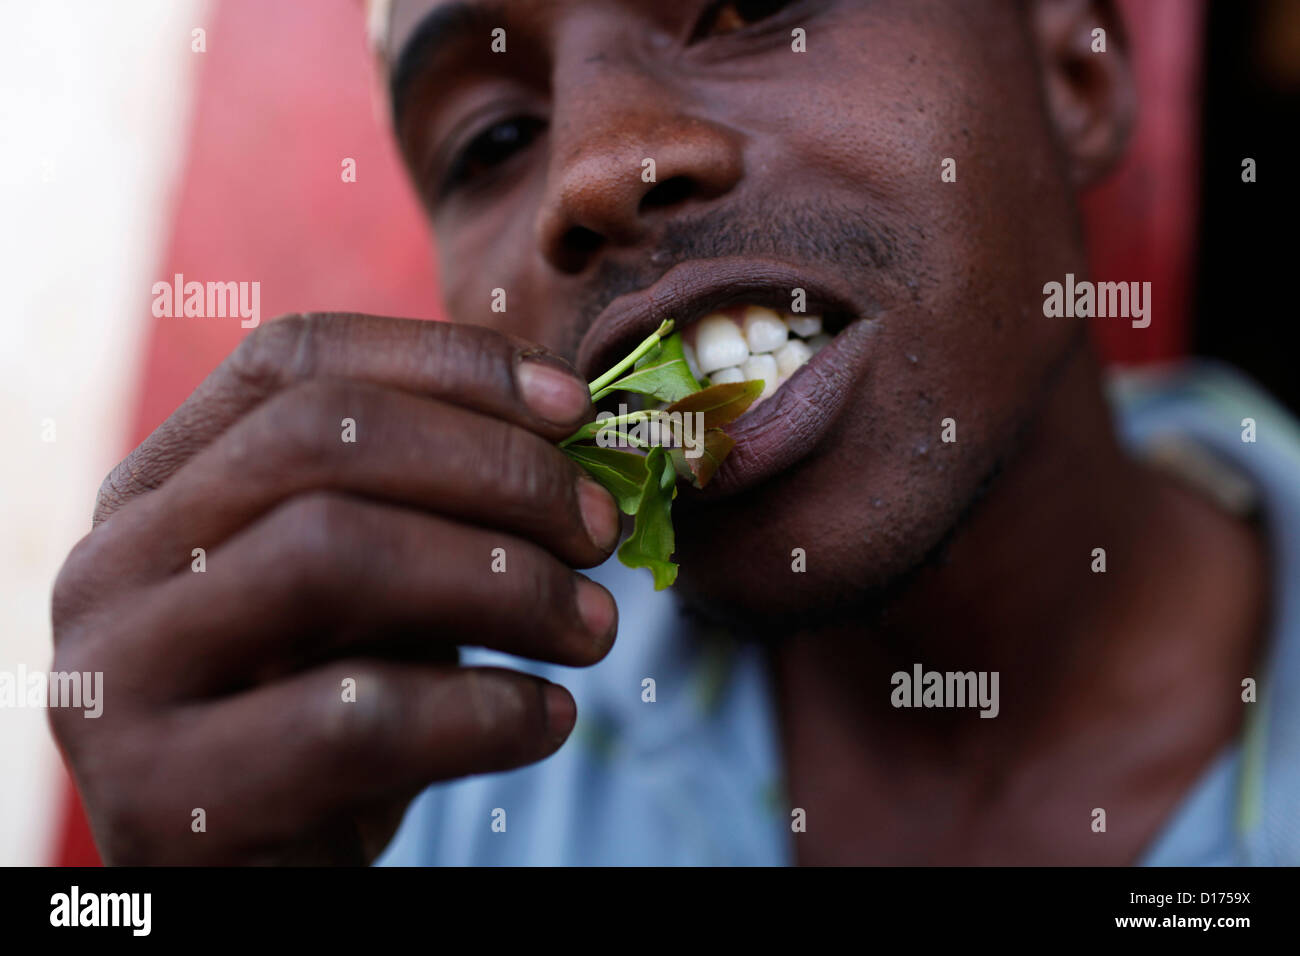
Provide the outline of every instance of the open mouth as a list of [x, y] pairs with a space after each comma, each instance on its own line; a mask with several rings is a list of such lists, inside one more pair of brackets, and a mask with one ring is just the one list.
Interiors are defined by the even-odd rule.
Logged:
[[725, 259], [681, 263], [648, 288], [616, 299], [591, 326], [579, 348], [578, 365], [588, 375], [615, 362], [668, 318], [682, 331], [693, 373], [712, 384], [759, 379], [765, 382], [761, 399], [725, 429], [737, 444], [703, 493], [711, 497], [734, 493], [791, 466], [814, 448], [842, 410], [852, 385], [862, 372], [877, 307], [839, 277], [810, 274], [781, 263], [754, 260]]
[[764, 381], [764, 388], [755, 404], [773, 395], [804, 364], [831, 341], [848, 323], [848, 317], [833, 316], [826, 320], [821, 315], [802, 313], [781, 313], [763, 305], [751, 303], [724, 308], [711, 313], [688, 327], [683, 336], [687, 364], [698, 379], [714, 384], [759, 380]]

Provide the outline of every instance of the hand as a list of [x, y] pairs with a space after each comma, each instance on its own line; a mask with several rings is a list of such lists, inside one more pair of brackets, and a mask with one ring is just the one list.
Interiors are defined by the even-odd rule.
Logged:
[[[553, 446], [594, 414], [585, 385], [567, 365], [542, 350], [481, 327], [351, 315], [287, 317], [259, 328], [102, 484], [91, 532], [74, 547], [55, 584], [53, 608], [56, 671], [103, 672], [103, 714], [95, 720], [74, 709], [50, 709], [52, 726], [76, 777], [99, 849], [107, 863], [369, 862], [385, 847], [410, 800], [430, 782], [516, 767], [547, 757], [563, 743], [576, 720], [573, 699], [561, 686], [507, 669], [458, 667], [456, 646], [467, 643], [570, 666], [595, 664], [612, 646], [618, 613], [608, 592], [570, 569], [603, 562], [617, 543], [620, 519], [613, 499]], [[504, 549], [505, 573], [492, 571], [496, 548]], [[353, 420], [355, 441], [344, 441], [344, 418]], [[355, 701], [345, 701], [347, 680], [355, 681]], [[200, 808], [207, 831], [194, 831]]]

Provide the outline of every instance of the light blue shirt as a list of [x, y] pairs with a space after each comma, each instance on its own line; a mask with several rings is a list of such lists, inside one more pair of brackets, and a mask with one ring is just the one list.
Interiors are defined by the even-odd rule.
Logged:
[[[620, 609], [620, 634], [607, 659], [586, 670], [543, 664], [480, 649], [463, 649], [465, 664], [499, 664], [538, 674], [569, 687], [580, 715], [571, 737], [554, 756], [522, 769], [434, 785], [417, 797], [378, 865], [780, 865], [794, 862], [790, 812], [782, 792], [782, 767], [769, 675], [758, 649], [716, 633], [693, 633], [668, 592], [654, 592], [649, 574], [610, 561], [591, 575], [614, 593]], [[1206, 770], [1141, 858], [1145, 865], [1300, 865], [1300, 509], [1300, 429], [1271, 399], [1225, 366], [1197, 363], [1173, 371], [1116, 378], [1111, 391], [1121, 436], [1138, 455], [1172, 437], [1209, 451], [1248, 480], [1258, 497], [1272, 552], [1274, 614], [1258, 702], [1247, 703], [1246, 730]], [[1244, 418], [1255, 419], [1256, 442], [1242, 441]], [[654, 679], [655, 702], [643, 702], [643, 680]]]

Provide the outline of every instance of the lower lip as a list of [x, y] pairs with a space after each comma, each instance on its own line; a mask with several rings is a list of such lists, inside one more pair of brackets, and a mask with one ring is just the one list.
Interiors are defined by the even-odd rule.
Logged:
[[734, 494], [747, 489], [795, 465], [819, 444], [846, 406], [854, 386], [865, 369], [870, 342], [877, 323], [871, 318], [858, 318], [843, 329], [835, 338], [798, 369], [777, 392], [724, 428], [736, 444], [705, 490], [699, 494], [712, 498]]

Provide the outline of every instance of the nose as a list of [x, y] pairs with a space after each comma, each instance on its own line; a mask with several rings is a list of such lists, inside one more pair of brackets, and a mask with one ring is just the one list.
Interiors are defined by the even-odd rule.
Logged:
[[554, 86], [550, 143], [551, 154], [545, 190], [536, 223], [537, 242], [544, 258], [558, 271], [579, 273], [607, 246], [630, 246], [645, 240], [664, 219], [700, 201], [715, 199], [733, 189], [743, 176], [742, 138], [735, 132], [685, 110], [680, 97], [666, 91], [666, 87], [624, 65], [617, 69], [601, 70], [598, 78], [584, 70], [585, 80], [568, 87]]

